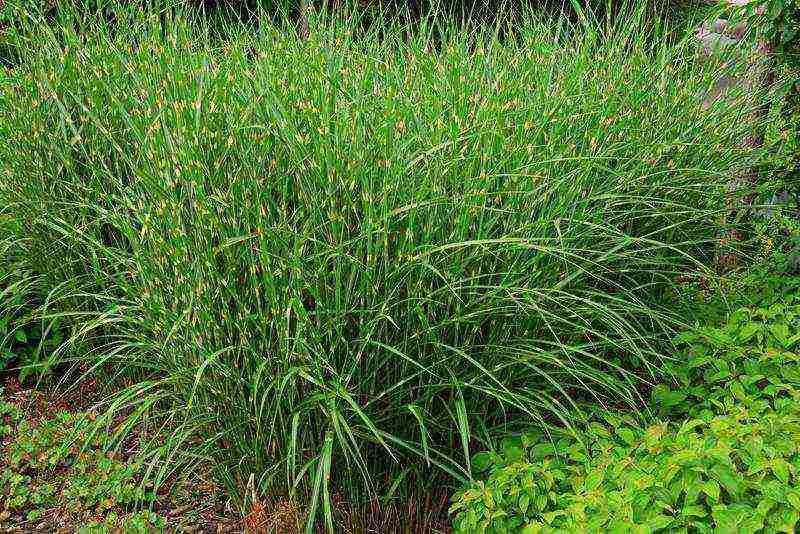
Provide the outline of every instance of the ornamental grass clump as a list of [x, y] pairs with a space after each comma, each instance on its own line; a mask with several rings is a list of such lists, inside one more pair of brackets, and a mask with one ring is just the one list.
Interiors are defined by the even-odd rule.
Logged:
[[142, 445], [150, 480], [160, 484], [179, 468], [211, 458], [233, 491], [297, 496], [330, 519], [333, 488], [374, 491], [432, 468], [457, 480], [470, 479], [469, 457], [479, 442], [513, 417], [527, 426], [564, 419], [587, 401], [637, 406], [641, 383], [661, 373], [663, 343], [680, 319], [660, 305], [676, 273], [707, 258], [727, 175], [747, 162], [738, 149], [745, 110], [719, 105], [704, 111], [698, 105], [714, 74], [695, 62], [689, 44], [667, 45], [627, 24], [607, 30], [574, 27], [569, 35], [529, 18], [513, 40], [482, 29], [469, 34], [439, 27], [437, 41], [387, 24], [363, 36], [350, 23], [317, 21], [307, 41], [281, 28], [262, 27], [256, 34], [229, 27], [211, 40], [204, 23], [133, 13], [76, 30], [67, 23], [32, 27], [15, 83], [0, 99], [3, 132], [0, 229], [10, 246], [4, 259], [30, 287], [30, 316], [45, 326], [57, 320], [66, 340], [41, 358], [68, 377], [102, 374], [112, 386], [105, 413], [128, 417], [121, 430], [146, 422], [153, 440]]

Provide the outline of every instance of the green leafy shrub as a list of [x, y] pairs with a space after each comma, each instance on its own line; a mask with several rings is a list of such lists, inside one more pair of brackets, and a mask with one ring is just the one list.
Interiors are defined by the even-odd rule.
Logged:
[[800, 381], [800, 368], [797, 357], [800, 340], [800, 294], [796, 293], [785, 300], [775, 303], [771, 307], [752, 310], [742, 309], [732, 314], [726, 326], [699, 328], [681, 335], [677, 340], [689, 345], [688, 360], [668, 366], [681, 386], [675, 389], [665, 385], [657, 386], [652, 393], [661, 413], [678, 413], [697, 418], [703, 410], [721, 409], [733, 399], [743, 402], [771, 402], [787, 384], [793, 385]]
[[475, 457], [475, 471], [488, 472], [485, 480], [477, 481], [454, 497], [454, 525], [457, 532], [655, 532], [662, 531], [727, 532], [795, 532], [800, 520], [800, 310], [800, 293], [765, 308], [739, 310], [721, 327], [697, 328], [678, 337], [686, 355], [670, 367], [678, 381], [677, 387], [659, 386], [652, 391], [655, 409], [671, 418], [642, 429], [624, 416], [608, 414], [578, 434], [543, 441], [538, 435], [527, 435], [501, 452], [481, 453]]

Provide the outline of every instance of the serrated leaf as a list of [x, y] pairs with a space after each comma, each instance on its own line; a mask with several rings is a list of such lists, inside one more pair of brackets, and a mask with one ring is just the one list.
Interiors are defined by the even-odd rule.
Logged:
[[517, 462], [523, 459], [524, 455], [524, 451], [521, 437], [515, 436], [511, 436], [503, 439], [501, 443], [501, 448], [506, 459], [510, 462]]
[[664, 515], [658, 515], [646, 521], [646, 525], [649, 530], [647, 531], [656, 531], [664, 529], [670, 526], [673, 522], [674, 518]]
[[636, 441], [636, 437], [633, 431], [629, 428], [621, 428], [616, 431], [617, 435], [628, 445], [633, 445]]
[[497, 457], [495, 453], [490, 452], [482, 452], [474, 455], [472, 462], [472, 470], [476, 473], [480, 473], [488, 470], [490, 466], [494, 463]]
[[696, 428], [702, 426], [706, 425], [706, 422], [700, 419], [692, 419], [683, 423], [680, 428], [678, 432], [679, 435], [682, 435], [692, 431]]
[[555, 448], [552, 443], [546, 442], [548, 443], [540, 443], [534, 446], [530, 450], [530, 457], [536, 460], [540, 460], [549, 456], [555, 456]]
[[762, 325], [759, 323], [751, 322], [744, 325], [738, 332], [736, 336], [739, 341], [744, 342], [748, 341], [758, 333], [761, 329]]
[[775, 338], [782, 346], [786, 346], [790, 336], [789, 326], [785, 323], [778, 323], [770, 325], [769, 329], [772, 334]]
[[708, 480], [703, 483], [702, 491], [714, 502], [718, 502], [720, 495], [720, 486], [716, 481], [712, 480]]
[[604, 438], [610, 438], [611, 436], [610, 432], [602, 425], [596, 422], [591, 422], [587, 427], [587, 432], [592, 435], [597, 437]]
[[682, 511], [682, 515], [686, 517], [704, 517], [708, 514], [704, 506], [698, 505], [690, 505], [684, 507]]
[[541, 430], [535, 429], [530, 429], [522, 434], [521, 439], [523, 447], [527, 448], [542, 441], [544, 436]]
[[771, 508], [778, 504], [773, 499], [767, 498], [762, 498], [756, 508], [756, 513], [761, 516], [764, 517], [770, 512]]
[[660, 384], [653, 389], [652, 396], [655, 403], [664, 409], [668, 409], [678, 405], [686, 399], [686, 393], [679, 391], [671, 391], [667, 386]]
[[800, 491], [796, 490], [792, 490], [786, 494], [786, 499], [789, 504], [794, 508], [800, 512]]
[[774, 475], [783, 483], [788, 483], [789, 477], [789, 465], [784, 459], [780, 458], [776, 458], [772, 460], [771, 469]]
[[711, 472], [714, 477], [727, 491], [730, 495], [738, 495], [740, 487], [740, 482], [730, 467], [726, 465], [720, 465], [718, 464], [712, 468]]
[[585, 491], [590, 492], [595, 490], [604, 482], [604, 471], [600, 470], [596, 470], [588, 474], [585, 480], [584, 485]]
[[736, 399], [740, 401], [744, 401], [747, 397], [745, 390], [741, 383], [737, 380], [731, 383], [730, 388], [731, 392]]

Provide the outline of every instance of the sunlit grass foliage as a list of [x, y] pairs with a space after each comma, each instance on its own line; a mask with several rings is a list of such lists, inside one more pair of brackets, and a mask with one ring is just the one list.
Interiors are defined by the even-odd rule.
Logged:
[[719, 105], [704, 111], [699, 105], [714, 73], [694, 61], [692, 46], [643, 36], [634, 20], [610, 29], [546, 26], [531, 18], [513, 31], [452, 32], [447, 26], [410, 33], [398, 26], [378, 25], [364, 34], [356, 23], [314, 21], [308, 41], [285, 29], [265, 26], [253, 33], [230, 27], [223, 39], [208, 40], [205, 25], [142, 12], [75, 28], [68, 22], [32, 25], [15, 83], [0, 98], [2, 174], [0, 220], [7, 269], [29, 290], [29, 313], [46, 327], [57, 320], [67, 340], [45, 358], [85, 373], [100, 372], [116, 383], [107, 410], [150, 425], [156, 437], [144, 448], [156, 483], [186, 465], [211, 457], [233, 490], [297, 494], [330, 519], [332, 487], [379, 490], [391, 474], [435, 471], [468, 480], [470, 451], [513, 417], [524, 426], [556, 421], [588, 402], [636, 406], [641, 385], [662, 370], [664, 341], [680, 319], [660, 305], [678, 272], [707, 258], [726, 176], [745, 163], [739, 151], [744, 110]]

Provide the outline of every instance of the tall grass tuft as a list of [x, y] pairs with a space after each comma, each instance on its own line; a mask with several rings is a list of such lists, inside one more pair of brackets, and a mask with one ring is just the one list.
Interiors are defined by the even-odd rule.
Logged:
[[13, 87], [0, 97], [3, 133], [0, 232], [10, 246], [3, 260], [32, 281], [37, 320], [67, 327], [67, 341], [47, 357], [62, 368], [67, 386], [77, 373], [103, 373], [114, 387], [104, 405], [109, 421], [125, 415], [122, 434], [137, 425], [149, 426], [141, 454], [149, 461], [151, 482], [161, 483], [179, 470], [209, 457], [239, 499], [246, 490], [298, 497], [330, 524], [333, 490], [377, 492], [429, 467], [461, 481], [470, 477], [469, 455], [499, 428], [573, 423], [599, 402], [637, 406], [643, 383], [660, 374], [669, 336], [681, 319], [661, 305], [677, 274], [704, 261], [713, 238], [726, 176], [746, 162], [739, 149], [745, 110], [721, 105], [703, 111], [699, 105], [714, 73], [694, 62], [690, 45], [643, 35], [633, 21], [610, 28], [560, 29], [529, 17], [513, 38], [486, 29], [468, 33], [437, 27], [438, 40], [388, 24], [360, 35], [353, 22], [316, 21], [307, 41], [282, 28], [264, 27], [252, 34], [230, 27], [224, 40], [209, 40], [203, 23], [133, 11], [128, 17], [75, 28], [68, 23], [33, 25]]

